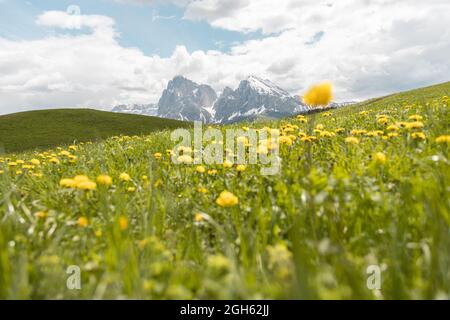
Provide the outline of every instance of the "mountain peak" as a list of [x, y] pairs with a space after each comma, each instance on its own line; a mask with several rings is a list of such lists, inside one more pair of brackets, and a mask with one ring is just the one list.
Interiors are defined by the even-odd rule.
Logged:
[[256, 91], [261, 94], [274, 95], [282, 97], [288, 97], [291, 95], [290, 94], [269, 80], [265, 79], [252, 75], [251, 75], [246, 79], [248, 80], [244, 80], [242, 84], [245, 86], [249, 86]]

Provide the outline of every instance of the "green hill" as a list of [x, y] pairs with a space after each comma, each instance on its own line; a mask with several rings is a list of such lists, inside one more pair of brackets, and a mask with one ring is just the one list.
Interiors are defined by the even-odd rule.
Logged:
[[0, 153], [8, 153], [37, 148], [43, 148], [73, 143], [75, 141], [88, 141], [104, 139], [116, 135], [140, 135], [164, 129], [189, 126], [189, 123], [174, 120], [145, 116], [107, 112], [88, 109], [57, 109], [55, 110], [43, 110], [18, 113], [0, 116]]

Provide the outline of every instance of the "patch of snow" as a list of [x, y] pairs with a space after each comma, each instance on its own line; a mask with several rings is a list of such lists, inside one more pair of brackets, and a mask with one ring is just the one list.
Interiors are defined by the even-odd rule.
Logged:
[[266, 80], [259, 78], [255, 76], [249, 76], [247, 80], [251, 87], [260, 93], [264, 94], [275, 95], [283, 97], [287, 97], [290, 96], [289, 93], [279, 87], [275, 84], [270, 81], [271, 80]]

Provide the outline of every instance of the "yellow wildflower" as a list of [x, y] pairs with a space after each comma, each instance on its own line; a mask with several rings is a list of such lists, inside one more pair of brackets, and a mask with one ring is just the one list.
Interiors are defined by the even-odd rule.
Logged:
[[435, 141], [437, 142], [435, 143], [450, 143], [450, 135], [442, 135], [438, 137], [437, 137]]
[[131, 179], [130, 175], [124, 172], [125, 173], [121, 173], [119, 177], [120, 180], [124, 182], [127, 182], [131, 180]]
[[418, 140], [425, 140], [426, 138], [425, 134], [422, 132], [413, 132], [415, 133], [411, 133], [413, 134], [411, 135], [413, 139]]
[[223, 164], [224, 169], [225, 168], [229, 168], [233, 167], [233, 162], [232, 162], [229, 160], [225, 160]]
[[232, 207], [238, 204], [239, 203], [239, 199], [232, 193], [228, 191], [223, 191], [219, 196], [216, 201], [216, 202], [219, 206], [226, 207]]
[[196, 172], [201, 173], [205, 173], [206, 171], [205, 167], [200, 165], [196, 167]]
[[101, 185], [110, 186], [112, 185], [112, 178], [110, 176], [106, 175], [100, 175], [96, 178], [96, 182]]
[[208, 191], [205, 187], [201, 186], [200, 185], [197, 189], [197, 192], [202, 193], [204, 194], [208, 192]]
[[201, 222], [204, 218], [202, 214], [200, 213], [196, 213], [194, 217], [194, 220], [197, 222]]
[[396, 125], [393, 124], [387, 127], [388, 132], [389, 131], [398, 131], [399, 129], [400, 128]]
[[29, 161], [31, 162], [30, 163], [34, 165], [40, 165], [40, 161], [37, 159], [33, 159]]
[[303, 97], [304, 104], [314, 107], [321, 106], [326, 106], [331, 102], [333, 98], [332, 87], [331, 83], [321, 83], [313, 86], [307, 91]]
[[418, 121], [414, 122], [412, 122], [406, 123], [406, 128], [409, 129], [421, 129], [425, 126], [424, 125], [422, 122]]
[[50, 163], [54, 164], [58, 164], [60, 163], [59, 159], [55, 157], [51, 157], [49, 160]]
[[95, 190], [97, 186], [98, 185], [94, 182], [89, 180], [90, 181], [82, 181], [77, 183], [76, 186], [78, 189], [87, 191], [90, 190]]
[[78, 225], [83, 228], [87, 227], [89, 222], [88, 223], [88, 219], [85, 217], [80, 217], [78, 220]]
[[119, 226], [120, 230], [124, 231], [128, 229], [129, 225], [129, 222], [127, 217], [123, 216], [119, 217]]
[[242, 172], [246, 170], [246, 166], [242, 164], [238, 164], [240, 165], [237, 165], [236, 169], [238, 172]]
[[43, 219], [47, 218], [48, 214], [48, 213], [44, 211], [41, 211], [37, 212], [34, 214], [37, 218], [42, 219]]
[[155, 153], [154, 156], [155, 159], [157, 160], [161, 159], [162, 155], [161, 153]]
[[210, 169], [209, 171], [208, 169], [208, 174], [211, 175], [216, 175], [217, 174], [217, 170], [215, 169]]
[[424, 118], [420, 115], [415, 114], [415, 115], [408, 116], [410, 117], [408, 118], [409, 120], [418, 121], [422, 121], [423, 119]]
[[373, 155], [373, 159], [376, 163], [383, 164], [386, 162], [386, 158], [387, 159], [385, 154], [381, 152], [378, 152]]
[[347, 137], [345, 140], [346, 143], [353, 144], [359, 144], [359, 142], [360, 142], [358, 138], [350, 136], [351, 137]]
[[60, 186], [66, 188], [75, 188], [77, 184], [77, 182], [73, 179], [61, 179], [60, 182]]
[[278, 140], [281, 145], [286, 145], [291, 146], [293, 143], [292, 139], [290, 137], [284, 136], [280, 136]]

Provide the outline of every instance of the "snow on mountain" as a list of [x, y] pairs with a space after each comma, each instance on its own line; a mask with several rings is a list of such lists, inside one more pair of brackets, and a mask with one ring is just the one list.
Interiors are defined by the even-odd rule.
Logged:
[[118, 105], [114, 107], [111, 111], [113, 112], [120, 113], [124, 113], [135, 114], [139, 115], [156, 116], [157, 114], [157, 109], [158, 109], [156, 104], [121, 104], [123, 105]]
[[214, 122], [220, 123], [235, 122], [259, 117], [278, 118], [289, 116], [307, 111], [308, 107], [303, 104], [300, 99], [293, 97], [286, 91], [282, 89], [270, 81], [253, 76], [249, 76], [246, 80], [241, 81], [238, 88], [234, 90], [226, 88], [218, 99], [214, 106], [215, 112]]

